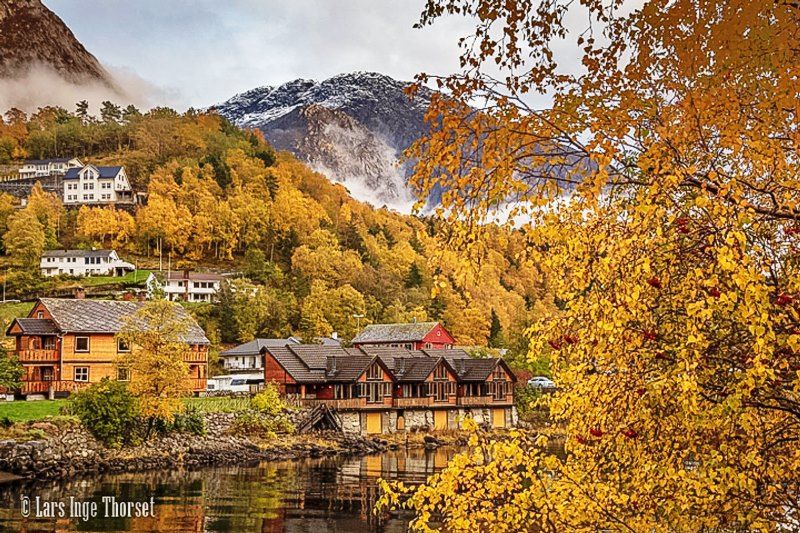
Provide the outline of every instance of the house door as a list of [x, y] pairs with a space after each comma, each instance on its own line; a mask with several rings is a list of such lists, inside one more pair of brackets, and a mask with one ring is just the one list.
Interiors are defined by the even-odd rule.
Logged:
[[443, 410], [434, 411], [434, 429], [438, 431], [442, 430], [446, 430], [448, 426], [447, 419], [447, 411]]
[[505, 420], [506, 410], [504, 409], [492, 409], [492, 428], [502, 428], [506, 427], [506, 418]]
[[381, 413], [377, 412], [370, 412], [366, 414], [366, 430], [367, 434], [379, 434], [382, 432]]

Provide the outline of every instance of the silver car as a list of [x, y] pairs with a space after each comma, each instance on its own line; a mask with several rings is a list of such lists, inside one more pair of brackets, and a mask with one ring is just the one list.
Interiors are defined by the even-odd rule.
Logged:
[[554, 382], [548, 378], [544, 376], [535, 376], [528, 380], [527, 385], [536, 388], [545, 389], [549, 389], [557, 387]]

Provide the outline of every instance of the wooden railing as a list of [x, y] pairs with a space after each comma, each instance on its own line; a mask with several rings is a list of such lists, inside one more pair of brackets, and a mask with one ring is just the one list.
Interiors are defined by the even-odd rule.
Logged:
[[511, 394], [507, 394], [502, 400], [495, 400], [493, 396], [489, 395], [485, 396], [466, 396], [458, 398], [458, 405], [465, 406], [479, 406], [502, 405], [509, 405], [513, 403], [513, 397]]
[[17, 356], [20, 362], [24, 363], [29, 362], [57, 362], [59, 359], [59, 354], [57, 350], [53, 349], [31, 349], [27, 350], [21, 350], [17, 352]]
[[405, 408], [412, 407], [421, 407], [428, 406], [432, 405], [432, 397], [428, 397], [414, 398], [394, 398], [394, 405], [399, 408], [401, 407]]
[[85, 387], [89, 386], [89, 383], [83, 382], [65, 381], [61, 380], [45, 381], [23, 381], [20, 388], [20, 392], [23, 394], [38, 393], [47, 393], [51, 390], [55, 392], [73, 392]]
[[[345, 399], [317, 399], [303, 398], [299, 400], [300, 405], [311, 407], [322, 404], [334, 409], [359, 409], [367, 407], [371, 405], [363, 403], [361, 398]], [[374, 404], [377, 406], [381, 406], [383, 404]]]
[[205, 363], [207, 360], [207, 352], [198, 352], [189, 350], [183, 353], [182, 357], [184, 362], [192, 362]]
[[207, 379], [205, 378], [200, 379], [196, 378], [190, 378], [191, 385], [190, 386], [191, 390], [196, 391], [205, 391], [207, 387]]

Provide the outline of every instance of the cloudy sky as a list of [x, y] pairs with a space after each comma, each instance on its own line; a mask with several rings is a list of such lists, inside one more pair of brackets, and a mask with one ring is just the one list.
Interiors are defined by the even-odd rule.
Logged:
[[44, 0], [45, 4], [64, 20], [82, 43], [105, 65], [117, 72], [121, 70], [140, 77], [160, 89], [160, 100], [180, 108], [205, 106], [222, 101], [239, 92], [261, 85], [276, 85], [299, 77], [321, 79], [340, 73], [361, 70], [382, 72], [398, 79], [409, 80], [418, 72], [448, 73], [457, 69], [457, 38], [467, 33], [470, 26], [466, 20], [451, 18], [431, 28], [412, 29], [425, 0]]

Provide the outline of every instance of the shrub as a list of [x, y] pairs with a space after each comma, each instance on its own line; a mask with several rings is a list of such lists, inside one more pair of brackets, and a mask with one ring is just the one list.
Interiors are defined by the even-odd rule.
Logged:
[[193, 407], [188, 407], [185, 412], [176, 414], [171, 423], [166, 423], [159, 427], [160, 432], [165, 433], [173, 432], [190, 433], [197, 435], [205, 435], [205, 419], [201, 411]]
[[13, 426], [14, 422], [11, 418], [7, 416], [2, 416], [4, 417], [0, 417], [0, 428], [4, 428], [7, 429]]
[[268, 383], [264, 390], [255, 395], [250, 402], [251, 409], [266, 415], [275, 417], [280, 415], [288, 406], [281, 400], [278, 388], [274, 383]]
[[272, 416], [265, 416], [264, 414], [253, 412], [245, 412], [237, 416], [232, 425], [230, 431], [235, 434], [258, 437], [266, 439], [275, 439], [278, 433], [292, 433], [296, 430], [294, 426], [284, 415]]
[[117, 446], [134, 443], [138, 440], [139, 414], [138, 402], [124, 383], [105, 379], [73, 395], [69, 404], [69, 413], [78, 417], [89, 432], [99, 440], [110, 446]]

